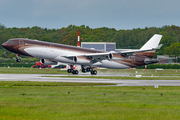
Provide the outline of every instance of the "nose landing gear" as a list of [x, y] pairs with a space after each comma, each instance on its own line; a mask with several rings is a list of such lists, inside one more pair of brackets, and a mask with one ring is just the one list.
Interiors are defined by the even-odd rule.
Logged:
[[16, 54], [16, 62], [20, 62], [21, 60], [20, 59], [20, 55], [18, 54]]

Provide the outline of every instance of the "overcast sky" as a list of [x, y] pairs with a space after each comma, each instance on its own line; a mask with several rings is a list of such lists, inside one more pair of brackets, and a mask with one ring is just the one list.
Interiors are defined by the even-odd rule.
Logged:
[[0, 0], [0, 23], [8, 27], [19, 27], [17, 28], [25, 27], [40, 26], [38, 27], [53, 29], [51, 28], [59, 29], [63, 27], [66, 27], [71, 24], [78, 26], [83, 25], [89, 26], [91, 28], [107, 27], [111, 28], [115, 28], [116, 30], [123, 29], [143, 28], [148, 27], [161, 27], [165, 25], [175, 25], [180, 26], [180, 0]]

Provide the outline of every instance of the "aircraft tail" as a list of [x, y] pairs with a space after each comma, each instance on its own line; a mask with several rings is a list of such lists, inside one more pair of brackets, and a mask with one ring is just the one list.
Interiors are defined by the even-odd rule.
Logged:
[[159, 44], [162, 37], [162, 35], [156, 34], [148, 40], [140, 49], [140, 50], [144, 51], [142, 50], [153, 49], [151, 51], [141, 52], [143, 53], [138, 53], [136, 54], [147, 56], [148, 58], [152, 58], [153, 57], [156, 50], [161, 48], [162, 46], [162, 44], [158, 46], [158, 44]]
[[152, 37], [151, 38], [151, 39], [146, 42], [140, 49], [140, 50], [144, 50], [148, 49], [157, 48], [160, 41], [162, 37], [162, 35], [156, 34]]

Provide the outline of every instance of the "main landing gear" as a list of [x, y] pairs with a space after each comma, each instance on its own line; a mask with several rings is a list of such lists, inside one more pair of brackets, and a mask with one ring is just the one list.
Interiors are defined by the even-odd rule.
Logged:
[[78, 74], [80, 72], [77, 70], [75, 70], [73, 65], [70, 65], [71, 69], [68, 69], [67, 72], [70, 73], [74, 74]]
[[[92, 67], [88, 67], [86, 68], [83, 66], [81, 66], [82, 70], [82, 73], [90, 72], [92, 76], [93, 75], [96, 75], [97, 73], [97, 71], [95, 69], [94, 71]], [[68, 73], [77, 74], [80, 72], [77, 70], [75, 70], [74, 65], [70, 65], [70, 69], [67, 70]]]
[[96, 70], [92, 70], [94, 69], [90, 67], [86, 68], [84, 68], [84, 66], [80, 66], [82, 67], [82, 71], [83, 73], [90, 72], [91, 72], [91, 75], [96, 75], [97, 73], [97, 71]]

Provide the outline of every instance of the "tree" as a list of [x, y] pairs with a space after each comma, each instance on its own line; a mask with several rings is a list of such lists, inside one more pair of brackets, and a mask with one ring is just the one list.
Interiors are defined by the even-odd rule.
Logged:
[[30, 29], [34, 30], [41, 30], [41, 27], [35, 26]]
[[44, 36], [40, 39], [43, 41], [49, 41], [50, 43], [51, 39], [47, 36]]
[[69, 34], [65, 36], [63, 40], [62, 41], [63, 44], [75, 45], [76, 47], [77, 43], [77, 38], [78, 32], [76, 31], [74, 32]]
[[164, 50], [164, 54], [167, 55], [169, 55], [171, 57], [175, 57], [176, 58], [176, 62], [180, 63], [179, 62], [180, 52], [180, 43], [175, 43], [171, 45], [170, 46], [165, 48]]
[[4, 30], [6, 27], [2, 24], [0, 22], [0, 29]]

